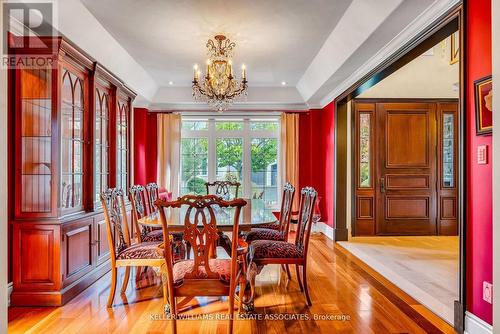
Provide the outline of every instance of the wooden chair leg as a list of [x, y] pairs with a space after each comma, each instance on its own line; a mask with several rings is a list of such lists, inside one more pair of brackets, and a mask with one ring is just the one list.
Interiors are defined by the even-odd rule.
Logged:
[[300, 290], [302, 292], [304, 291], [302, 282], [300, 272], [300, 268], [298, 264], [295, 265], [296, 273], [296, 274]]
[[246, 281], [243, 276], [241, 277], [244, 279], [240, 279], [239, 286], [239, 303], [238, 312], [240, 312], [242, 311], [243, 301], [245, 296], [246, 282]]
[[232, 334], [233, 330], [233, 326], [234, 308], [234, 299], [235, 289], [236, 283], [234, 279], [231, 279], [229, 294], [228, 299], [229, 304], [229, 308], [228, 313], [229, 317], [228, 334]]
[[289, 282], [291, 279], [291, 275], [290, 271], [289, 266], [290, 265], [286, 264], [284, 265], [285, 269], [285, 271], [286, 271]]
[[303, 281], [304, 291], [306, 299], [307, 305], [310, 306], [312, 305], [308, 289], [307, 274], [307, 268], [305, 263], [302, 268], [303, 273]]
[[163, 280], [163, 276], [162, 274], [162, 278], [161, 282], [162, 286], [163, 294], [164, 307], [168, 304], [169, 300], [168, 289], [168, 284], [164, 278]]
[[135, 279], [137, 283], [141, 278], [142, 267], [136, 267], [136, 275]]
[[117, 268], [115, 267], [111, 269], [112, 279], [111, 277], [110, 293], [108, 298], [107, 307], [110, 308], [112, 307], [115, 293], [116, 289], [117, 273]]
[[178, 315], [177, 312], [177, 308], [176, 301], [173, 290], [173, 287], [168, 287], [168, 293], [170, 305], [171, 318], [172, 324], [172, 333], [175, 334], [177, 333], [177, 324], [176, 320]]
[[130, 273], [130, 267], [126, 267], [125, 269], [125, 273], [123, 282], [122, 284], [121, 293], [125, 293], [128, 284]]

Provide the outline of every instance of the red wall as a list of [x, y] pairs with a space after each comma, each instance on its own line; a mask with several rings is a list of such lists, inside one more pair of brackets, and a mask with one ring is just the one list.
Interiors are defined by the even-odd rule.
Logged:
[[311, 110], [306, 113], [301, 113], [299, 119], [299, 157], [300, 161], [299, 168], [299, 183], [301, 188], [305, 186], [313, 186], [321, 197], [320, 206], [322, 221], [333, 227], [334, 217], [334, 114], [334, 101], [322, 109], [316, 110]]
[[139, 184], [144, 185], [150, 182], [157, 182], [157, 115], [154, 113], [150, 113], [147, 109], [141, 108], [134, 108], [134, 143], [133, 147], [134, 151], [134, 184]]
[[[482, 289], [483, 281], [492, 282], [492, 183], [491, 152], [492, 136], [476, 136], [475, 123], [474, 89], [473, 82], [478, 79], [491, 74], [492, 70], [491, 59], [491, 0], [475, 0], [466, 2], [466, 34], [467, 38], [466, 55], [467, 130], [466, 128], [468, 176], [466, 176], [468, 193], [467, 210], [467, 304], [468, 310], [492, 325], [492, 305], [482, 300]], [[477, 145], [488, 145], [488, 165], [478, 165], [476, 155]]]

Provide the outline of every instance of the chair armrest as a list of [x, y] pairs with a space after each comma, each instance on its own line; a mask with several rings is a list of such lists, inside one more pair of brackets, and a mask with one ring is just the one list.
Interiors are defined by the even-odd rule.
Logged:
[[247, 254], [248, 253], [248, 249], [249, 245], [248, 244], [243, 238], [239, 237], [238, 239], [237, 254], [238, 256]]

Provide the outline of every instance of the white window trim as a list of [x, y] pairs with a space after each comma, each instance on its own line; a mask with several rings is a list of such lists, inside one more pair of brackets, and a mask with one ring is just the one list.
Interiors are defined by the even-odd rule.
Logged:
[[[245, 198], [251, 198], [251, 174], [248, 169], [251, 167], [251, 140], [255, 138], [276, 138], [278, 142], [278, 151], [277, 162], [278, 166], [277, 185], [278, 192], [277, 197], [278, 200], [277, 207], [281, 201], [281, 190], [282, 186], [281, 173], [281, 146], [280, 135], [281, 131], [280, 118], [278, 115], [267, 116], [261, 115], [250, 116], [230, 115], [212, 115], [208, 116], [190, 115], [182, 115], [182, 121], [208, 121], [208, 130], [188, 130], [182, 129], [181, 134], [181, 138], [208, 138], [208, 180], [212, 181], [216, 179], [216, 140], [219, 138], [242, 138], [243, 144], [242, 189], [243, 187], [243, 193], [239, 195]], [[229, 130], [224, 131], [215, 129], [215, 121], [239, 121], [243, 122], [243, 130]], [[278, 123], [278, 129], [274, 131], [268, 130], [250, 130], [250, 122], [255, 122], [258, 121], [274, 121]], [[181, 176], [178, 181], [181, 182]]]

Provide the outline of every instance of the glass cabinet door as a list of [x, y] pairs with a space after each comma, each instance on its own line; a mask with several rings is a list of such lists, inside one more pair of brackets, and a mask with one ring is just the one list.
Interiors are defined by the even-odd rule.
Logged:
[[60, 206], [63, 210], [74, 209], [78, 209], [82, 207], [83, 195], [83, 179], [84, 121], [84, 103], [83, 80], [76, 75], [65, 69], [63, 76], [61, 91], [61, 165]]
[[128, 167], [129, 169], [128, 160], [128, 128], [129, 106], [129, 100], [118, 99], [116, 114], [116, 183], [116, 187], [122, 189], [127, 193], [128, 185]]
[[52, 213], [52, 173], [53, 169], [52, 160], [52, 132], [51, 128], [52, 118], [52, 112], [51, 85], [52, 77], [50, 69], [20, 69], [21, 94], [19, 108], [20, 106], [21, 164], [21, 194], [20, 209], [21, 213]]
[[108, 188], [109, 168], [109, 163], [108, 159], [109, 151], [109, 108], [110, 98], [108, 92], [102, 89], [96, 87], [95, 98], [95, 126], [94, 130], [95, 146], [95, 152], [94, 156], [95, 164], [95, 190], [94, 201], [100, 203], [100, 193], [104, 191]]

